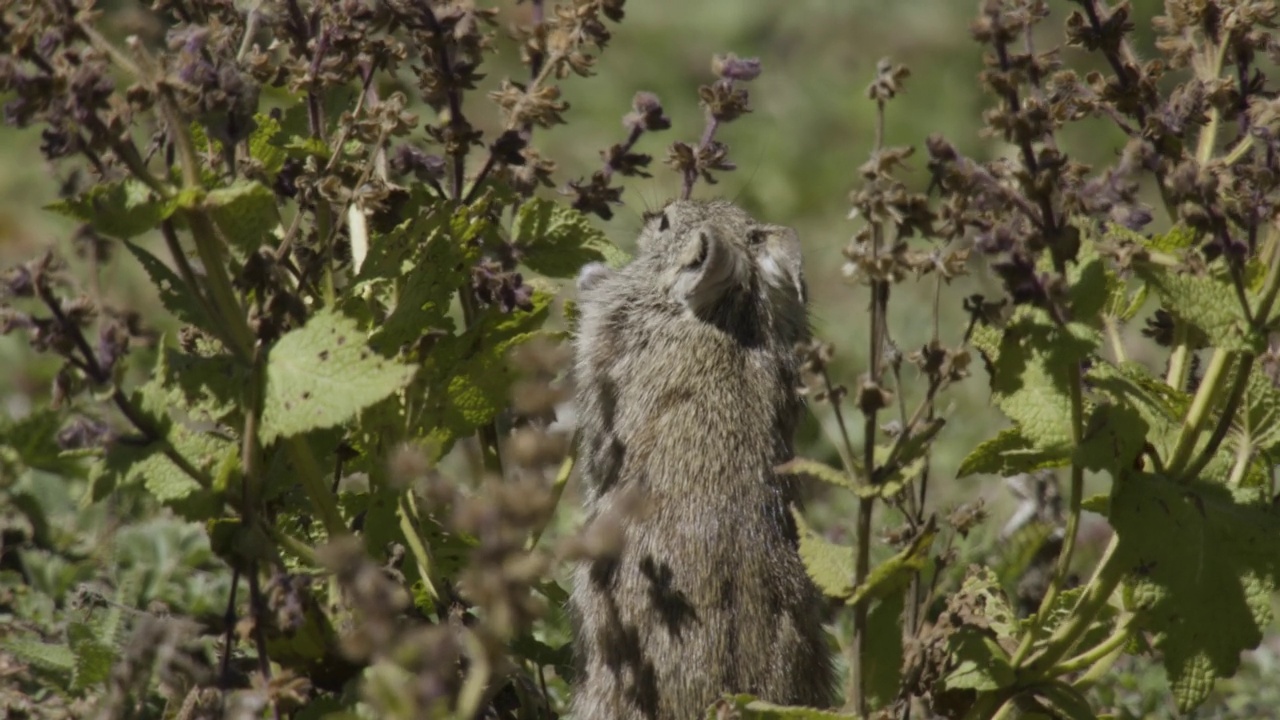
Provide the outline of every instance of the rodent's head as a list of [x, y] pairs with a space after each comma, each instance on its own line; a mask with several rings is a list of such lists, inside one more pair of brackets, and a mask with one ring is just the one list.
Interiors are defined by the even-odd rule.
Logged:
[[[704, 320], [714, 320], [745, 306], [767, 304], [775, 321], [803, 333], [807, 292], [802, 270], [801, 246], [794, 229], [761, 223], [730, 202], [677, 200], [648, 216], [637, 241], [638, 255], [629, 270], [644, 275], [669, 302]], [[611, 272], [592, 264], [579, 274], [579, 289], [585, 292], [603, 283], [611, 283]]]

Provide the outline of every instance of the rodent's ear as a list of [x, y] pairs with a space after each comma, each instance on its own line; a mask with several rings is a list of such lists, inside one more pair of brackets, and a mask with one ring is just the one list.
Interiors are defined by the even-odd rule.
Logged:
[[590, 290], [609, 278], [614, 274], [614, 271], [602, 263], [598, 262], [593, 262], [585, 265], [581, 268], [577, 276], [576, 285], [578, 292], [582, 293]]
[[745, 280], [745, 260], [741, 253], [711, 225], [705, 225], [690, 232], [679, 247], [677, 256], [678, 274], [672, 289], [678, 299], [682, 301], [696, 314], [700, 314], [716, 303], [725, 292]]
[[769, 225], [760, 227], [758, 231], [764, 235], [763, 247], [759, 254], [759, 262], [765, 278], [770, 285], [776, 288], [792, 292], [801, 304], [807, 303], [807, 286], [805, 282], [800, 241], [795, 230], [786, 226]]

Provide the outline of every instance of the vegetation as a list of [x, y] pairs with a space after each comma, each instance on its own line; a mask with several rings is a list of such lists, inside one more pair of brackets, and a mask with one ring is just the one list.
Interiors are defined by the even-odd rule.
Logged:
[[[625, 262], [625, 203], [653, 181], [676, 195], [712, 194], [747, 155], [734, 132], [769, 116], [769, 93], [823, 86], [799, 73], [773, 84], [768, 62], [717, 54], [705, 78], [663, 66], [674, 36], [652, 32], [644, 59], [670, 103], [606, 70], [629, 27], [622, 0], [568, 0], [476, 7], [470, 2], [157, 0], [151, 8], [77, 0], [14, 0], [0, 13], [0, 90], [5, 119], [51, 163], [57, 184], [40, 202], [71, 225], [66, 237], [8, 269], [0, 292], [7, 416], [0, 418], [0, 662], [6, 681], [0, 699], [10, 717], [553, 718], [564, 709], [573, 669], [563, 602], [565, 564], [609, 550], [609, 537], [575, 531], [571, 438], [562, 421], [572, 304], [562, 284], [588, 261]], [[858, 139], [870, 156], [844, 178], [830, 176], [832, 136], [771, 127], [793, 164], [748, 182], [744, 200], [774, 222], [821, 208], [848, 183], [854, 225], [837, 288], [821, 232], [809, 241], [820, 341], [803, 351], [814, 420], [789, 471], [814, 481], [801, 525], [800, 553], [834, 607], [832, 640], [847, 679], [843, 709], [777, 708], [747, 696], [726, 696], [707, 717], [1148, 717], [1173, 713], [1262, 718], [1275, 705], [1273, 607], [1280, 578], [1280, 515], [1271, 454], [1280, 442], [1278, 147], [1276, 3], [1257, 0], [1172, 0], [1136, 15], [1127, 3], [984, 0], [967, 28], [974, 82], [939, 61], [915, 68], [880, 60], [865, 91], [866, 123], [834, 136]], [[935, 133], [928, 113], [899, 111], [918, 83], [935, 89], [963, 79], [982, 100], [981, 128], [958, 121]], [[1021, 503], [988, 509], [969, 476], [1006, 477]], [[625, 118], [613, 139], [576, 106], [616, 101]], [[701, 69], [714, 49], [686, 29]], [[581, 139], [598, 137], [607, 147], [588, 165]], [[858, 303], [864, 314], [842, 322], [839, 303]]]

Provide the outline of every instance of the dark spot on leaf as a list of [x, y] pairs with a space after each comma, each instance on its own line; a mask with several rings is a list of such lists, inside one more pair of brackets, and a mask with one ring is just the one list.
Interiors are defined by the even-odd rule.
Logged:
[[322, 350], [319, 354], [319, 359], [322, 361], [326, 361], [329, 357], [329, 350]]
[[302, 399], [305, 400], [309, 400], [313, 394], [309, 391], [304, 391], [302, 394]]
[[338, 336], [336, 341], [338, 345], [342, 345], [345, 344], [346, 339], [344, 335], [339, 335], [341, 336]]

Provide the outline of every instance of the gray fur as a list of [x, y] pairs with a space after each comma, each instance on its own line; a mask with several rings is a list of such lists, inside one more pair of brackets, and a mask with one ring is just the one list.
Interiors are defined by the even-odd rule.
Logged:
[[793, 484], [772, 469], [793, 456], [793, 437], [802, 409], [796, 344], [810, 337], [799, 243], [793, 230], [759, 223], [731, 203], [677, 201], [649, 220], [639, 238], [637, 258], [617, 272], [591, 267], [580, 276], [579, 323], [575, 346], [580, 470], [586, 497], [587, 522], [621, 522], [623, 542], [617, 556], [586, 560], [576, 568], [571, 602], [578, 668], [572, 707], [577, 720], [686, 720], [699, 717], [724, 692], [748, 692], [773, 702], [825, 706], [831, 701], [833, 675], [824, 631], [822, 598], [805, 573], [796, 548], [796, 531], [788, 506], [796, 500]]

